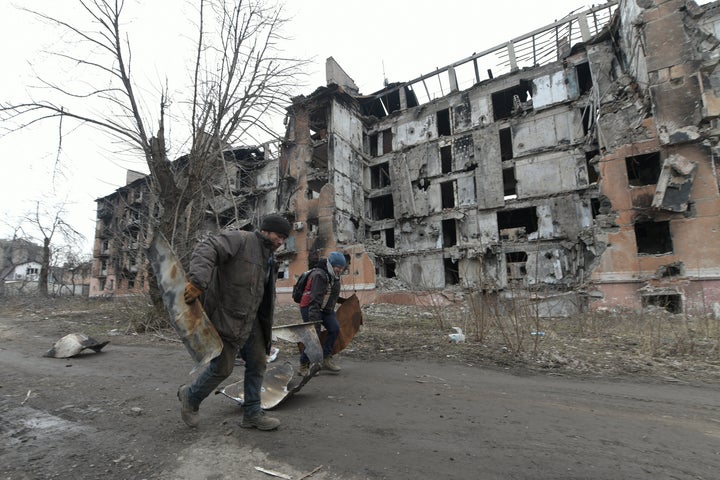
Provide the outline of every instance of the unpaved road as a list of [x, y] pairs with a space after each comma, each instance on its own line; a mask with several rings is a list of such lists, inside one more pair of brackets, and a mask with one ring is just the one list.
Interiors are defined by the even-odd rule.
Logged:
[[179, 418], [176, 386], [187, 381], [192, 362], [182, 345], [128, 336], [107, 336], [111, 342], [99, 355], [92, 352], [67, 360], [41, 357], [58, 337], [41, 328], [42, 319], [0, 318], [0, 479], [278, 479], [254, 468], [260, 467], [298, 479], [315, 470], [309, 479], [715, 479], [720, 478], [720, 390], [719, 385], [586, 380], [542, 375], [522, 376], [452, 361], [437, 363], [422, 361], [363, 361], [340, 355], [337, 363], [344, 368], [339, 376], [323, 374], [311, 380], [304, 389], [273, 412], [283, 423], [277, 432], [263, 432], [238, 428], [240, 408], [222, 395], [211, 395], [201, 406], [202, 424], [198, 430], [188, 429]]

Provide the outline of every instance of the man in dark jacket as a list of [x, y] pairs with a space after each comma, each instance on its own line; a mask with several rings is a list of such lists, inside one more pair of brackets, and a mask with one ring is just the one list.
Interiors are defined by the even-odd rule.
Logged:
[[279, 426], [280, 421], [265, 414], [261, 407], [260, 391], [267, 363], [266, 356], [270, 351], [277, 272], [274, 253], [286, 240], [290, 232], [290, 223], [280, 215], [270, 214], [263, 219], [258, 231], [225, 231], [211, 237], [197, 245], [192, 255], [187, 275], [188, 281], [185, 291], [185, 302], [189, 304], [201, 298], [206, 313], [223, 341], [223, 348], [219, 356], [213, 359], [191, 385], [182, 385], [178, 391], [178, 397], [181, 402], [181, 416], [187, 425], [195, 428], [199, 422], [199, 404], [232, 373], [235, 358], [239, 352], [245, 362], [243, 418], [240, 425], [245, 428], [257, 428], [261, 430], [273, 430]]
[[[331, 252], [326, 260], [321, 260], [310, 274], [299, 306], [303, 322], [321, 322], [327, 333], [323, 347], [323, 360], [321, 368], [332, 373], [339, 373], [340, 367], [334, 364], [332, 356], [335, 342], [339, 334], [340, 327], [335, 312], [335, 303], [341, 303], [345, 300], [339, 296], [341, 287], [340, 276], [346, 265], [345, 256], [340, 252]], [[309, 360], [303, 351], [301, 355], [298, 375], [305, 376], [309, 374]], [[316, 324], [316, 329], [320, 334], [320, 324]]]

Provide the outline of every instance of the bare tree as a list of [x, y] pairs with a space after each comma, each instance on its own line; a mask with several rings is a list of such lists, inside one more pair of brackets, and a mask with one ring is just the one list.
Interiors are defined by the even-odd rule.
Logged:
[[[152, 45], [137, 45], [124, 33], [126, 3], [121, 0], [77, 0], [90, 26], [84, 26], [80, 19], [67, 20], [29, 9], [25, 10], [74, 38], [78, 44], [91, 48], [49, 52], [59, 59], [84, 70], [83, 83], [65, 84], [63, 78], [38, 78], [48, 95], [46, 99], [0, 104], [2, 119], [14, 121], [15, 128], [23, 128], [37, 122], [57, 119], [62, 126], [69, 120], [85, 126], [95, 127], [137, 150], [144, 159], [150, 172], [151, 187], [160, 207], [154, 222], [157, 228], [170, 239], [181, 256], [193, 245], [192, 228], [204, 213], [203, 196], [210, 172], [222, 171], [223, 152], [240, 140], [257, 140], [257, 135], [273, 135], [272, 123], [285, 106], [305, 62], [279, 55], [280, 29], [286, 22], [281, 4], [266, 4], [260, 0], [197, 0], [196, 34], [190, 68], [192, 83], [185, 98], [172, 98], [168, 80], [158, 87], [157, 101], [149, 104], [143, 95], [151, 90], [137, 82], [131, 67], [132, 54], [139, 49], [151, 49]], [[174, 143], [187, 145], [183, 163], [170, 160], [166, 127], [167, 119], [183, 119], [186, 127], [172, 130], [188, 132], [186, 137]]]
[[35, 211], [26, 217], [26, 221], [30, 227], [38, 232], [42, 241], [42, 254], [38, 288], [40, 294], [47, 297], [49, 293], [48, 285], [48, 281], [55, 254], [53, 240], [57, 240], [56, 235], [62, 236], [62, 242], [57, 242], [62, 244], [64, 249], [70, 245], [75, 245], [84, 240], [84, 236], [69, 225], [63, 218], [65, 213], [64, 205], [56, 208], [52, 212], [42, 211], [40, 202], [37, 202]]

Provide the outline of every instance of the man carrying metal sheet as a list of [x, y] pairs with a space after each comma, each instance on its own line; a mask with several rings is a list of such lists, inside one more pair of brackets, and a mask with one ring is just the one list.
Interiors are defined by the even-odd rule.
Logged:
[[288, 221], [280, 215], [270, 214], [262, 220], [259, 230], [222, 232], [198, 244], [192, 255], [188, 271], [184, 299], [189, 304], [199, 300], [222, 340], [223, 346], [220, 355], [214, 358], [191, 385], [182, 385], [177, 392], [181, 405], [181, 417], [188, 426], [195, 427], [199, 424], [199, 404], [232, 373], [238, 350], [245, 362], [243, 418], [240, 425], [245, 428], [257, 428], [261, 430], [275, 430], [281, 421], [266, 414], [261, 407], [260, 393], [271, 344], [277, 270], [274, 253], [285, 241], [289, 235], [291, 227]]

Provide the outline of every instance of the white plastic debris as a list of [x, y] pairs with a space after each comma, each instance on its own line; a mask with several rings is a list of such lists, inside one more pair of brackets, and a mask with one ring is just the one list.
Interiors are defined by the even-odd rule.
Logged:
[[448, 336], [450, 340], [450, 342], [455, 343], [461, 343], [465, 341], [465, 336], [462, 331], [460, 327], [452, 327], [455, 331], [457, 333], [449, 334]]

